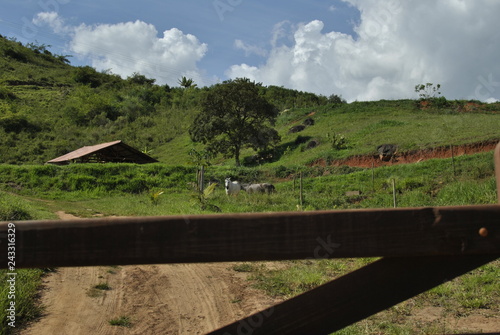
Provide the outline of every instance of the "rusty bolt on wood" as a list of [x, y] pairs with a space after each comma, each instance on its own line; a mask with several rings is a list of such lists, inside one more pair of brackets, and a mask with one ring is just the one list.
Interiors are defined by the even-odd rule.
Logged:
[[479, 229], [479, 235], [483, 237], [487, 237], [489, 232], [488, 232], [487, 228], [486, 228], [483, 227]]

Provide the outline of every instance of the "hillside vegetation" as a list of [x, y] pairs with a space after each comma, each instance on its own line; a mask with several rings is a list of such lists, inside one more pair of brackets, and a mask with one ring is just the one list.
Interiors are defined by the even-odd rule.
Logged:
[[[111, 73], [96, 72], [92, 67], [74, 67], [68, 64], [68, 56], [54, 55], [43, 45], [29, 44], [25, 46], [18, 42], [0, 37], [0, 163], [19, 164], [39, 164], [85, 145], [91, 145], [120, 139], [130, 145], [148, 153], [163, 163], [176, 165], [188, 163], [190, 149], [202, 149], [191, 142], [187, 131], [199, 111], [200, 101], [212, 87], [180, 86], [156, 85], [154, 80], [139, 74], [123, 79]], [[441, 98], [434, 104], [422, 106], [418, 100], [363, 102], [346, 103], [338, 96], [325, 97], [274, 86], [262, 87], [260, 93], [281, 111], [276, 126], [282, 141], [275, 150], [255, 156], [255, 151], [242, 152], [245, 165], [266, 164], [307, 164], [319, 159], [333, 160], [359, 154], [373, 154], [376, 146], [383, 143], [396, 143], [402, 151], [453, 144], [463, 144], [498, 139], [499, 114], [500, 104], [483, 104], [479, 102], [451, 101]], [[300, 124], [310, 117], [315, 123], [299, 133], [289, 133], [290, 128]], [[218, 156], [213, 163], [233, 164]]]
[[[249, 150], [242, 152], [243, 167], [234, 167], [234, 160], [216, 156], [206, 168], [205, 181], [216, 185], [203, 194], [196, 190], [197, 168], [190, 152], [202, 152], [202, 147], [192, 143], [187, 131], [199, 111], [200, 102], [211, 87], [156, 85], [153, 80], [137, 74], [125, 79], [87, 67], [71, 67], [66, 56], [54, 55], [43, 45], [25, 45], [0, 36], [0, 221], [56, 219], [55, 211], [63, 211], [80, 217], [169, 215], [182, 214], [381, 208], [392, 207], [395, 193], [398, 207], [492, 204], [497, 202], [492, 152], [488, 152], [402, 165], [388, 164], [376, 168], [343, 165], [334, 163], [349, 157], [365, 155], [373, 160], [378, 145], [386, 143], [396, 144], [400, 153], [431, 148], [499, 141], [500, 104], [484, 104], [477, 101], [451, 101], [441, 98], [430, 101], [408, 100], [345, 103], [339, 96], [326, 97], [273, 86], [260, 88], [260, 93], [280, 111], [275, 127], [282, 139], [274, 150], [259, 153]], [[428, 306], [442, 309], [442, 318], [458, 319], [478, 311], [495, 318], [499, 312], [498, 260], [461, 278], [344, 330], [341, 334], [440, 334], [457, 330], [440, 321], [406, 320]], [[316, 286], [372, 260], [338, 260], [282, 262], [279, 270], [269, 269], [263, 264], [236, 264], [235, 271], [248, 271], [253, 283], [272, 295], [289, 297]], [[48, 160], [81, 147], [119, 139], [157, 158], [161, 163], [143, 165], [127, 164], [72, 164], [68, 166], [40, 165]], [[22, 324], [42, 314], [42, 307], [35, 303], [44, 270], [19, 270], [18, 321]], [[277, 192], [269, 195], [243, 193], [236, 197], [227, 197], [222, 186], [226, 176], [245, 182], [269, 182], [275, 184]], [[6, 327], [6, 298], [0, 305], [0, 334], [8, 334], [12, 330]], [[0, 271], [0, 295], [7, 293], [6, 271]], [[302, 175], [302, 196], [298, 185]]]
[[[68, 65], [66, 56], [54, 55], [44, 46], [30, 44], [26, 46], [14, 41], [0, 37], [0, 163], [41, 163], [83, 146], [119, 139], [141, 150], [152, 151], [152, 155], [159, 158], [171, 156], [169, 142], [185, 134], [197, 112], [200, 100], [210, 88], [186, 87], [170, 87], [166, 85], [154, 85], [155, 81], [137, 73], [125, 80], [113, 74], [97, 72], [92, 67], [73, 67]], [[264, 87], [261, 93], [280, 109], [292, 107], [323, 105], [327, 103], [327, 98], [277, 87]]]

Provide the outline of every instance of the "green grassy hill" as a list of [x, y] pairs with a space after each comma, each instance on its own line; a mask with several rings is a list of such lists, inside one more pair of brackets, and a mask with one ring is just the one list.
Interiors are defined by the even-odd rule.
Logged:
[[[459, 101], [449, 102], [446, 106], [424, 110], [420, 109], [417, 101], [409, 100], [394, 101], [354, 102], [349, 104], [320, 106], [322, 107], [293, 110], [282, 115], [278, 121], [279, 130], [282, 137], [282, 143], [277, 154], [279, 159], [273, 163], [282, 165], [299, 164], [309, 164], [321, 159], [328, 161], [347, 158], [351, 156], [376, 154], [376, 146], [389, 143], [398, 145], [400, 152], [452, 145], [459, 145], [500, 139], [500, 104], [490, 105], [479, 105], [475, 110], [467, 112], [463, 111], [467, 102]], [[302, 124], [307, 118], [312, 118], [315, 122], [313, 126], [308, 126], [299, 133], [289, 133], [290, 127]], [[311, 141], [318, 145], [309, 149]], [[345, 144], [339, 143], [343, 137]]]
[[[153, 80], [136, 73], [125, 80], [110, 73], [98, 72], [89, 67], [74, 67], [68, 64], [68, 56], [54, 55], [43, 45], [30, 44], [26, 45], [0, 36], [0, 163], [19, 164], [39, 164], [85, 145], [121, 140], [134, 147], [146, 151], [163, 163], [171, 165], [182, 165], [191, 161], [188, 152], [193, 148], [201, 149], [190, 141], [187, 130], [197, 114], [202, 96], [212, 88], [186, 88], [155, 85]], [[500, 139], [500, 104], [484, 104], [477, 102], [439, 100], [423, 109], [417, 100], [384, 101], [343, 103], [340, 100], [287, 89], [280, 87], [263, 87], [261, 93], [281, 111], [276, 126], [282, 138], [280, 145], [273, 151], [261, 154], [257, 160], [253, 151], [242, 152], [246, 165], [266, 164], [277, 165], [305, 165], [318, 160], [329, 161], [357, 155], [374, 154], [377, 145], [385, 143], [397, 144], [402, 151], [449, 145], [456, 145]], [[297, 133], [288, 133], [291, 127], [302, 124], [306, 118], [313, 118], [314, 124]], [[232, 166], [233, 160], [216, 157], [213, 163]]]

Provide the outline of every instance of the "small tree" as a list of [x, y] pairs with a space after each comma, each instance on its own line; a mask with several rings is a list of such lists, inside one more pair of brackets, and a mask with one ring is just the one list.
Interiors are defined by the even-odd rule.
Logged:
[[258, 93], [261, 85], [244, 78], [238, 78], [234, 80], [229, 80], [214, 86], [207, 93], [202, 103], [202, 109], [189, 130], [191, 138], [194, 142], [200, 142], [206, 145], [206, 150], [215, 154], [221, 153], [227, 157], [235, 157], [236, 166], [240, 166], [240, 153], [243, 148], [250, 148], [257, 150], [265, 150], [277, 144], [280, 138], [276, 130], [270, 127], [275, 121], [279, 111], [262, 96]]
[[436, 97], [441, 94], [440, 89], [441, 85], [439, 84], [438, 83], [435, 87], [433, 83], [428, 83], [424, 84], [420, 84], [415, 86], [415, 92], [419, 93], [419, 97], [424, 100], [428, 100]]
[[328, 103], [335, 104], [345, 104], [346, 102], [346, 100], [341, 97], [343, 96], [339, 95], [333, 94], [328, 97]]
[[419, 93], [420, 100], [419, 105], [422, 108], [426, 108], [430, 106], [437, 108], [443, 108], [448, 106], [449, 104], [447, 100], [444, 96], [438, 96], [441, 95], [440, 89], [441, 85], [439, 84], [435, 85], [431, 83], [416, 85], [415, 88], [415, 92]]

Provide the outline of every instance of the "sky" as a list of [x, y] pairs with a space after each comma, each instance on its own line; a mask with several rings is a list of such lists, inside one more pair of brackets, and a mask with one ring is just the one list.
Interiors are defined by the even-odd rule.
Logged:
[[137, 73], [156, 79], [156, 83], [178, 86], [178, 80], [184, 76], [193, 79], [198, 86], [208, 86], [230, 79], [246, 77], [257, 82], [325, 95], [338, 94], [348, 101], [367, 101], [385, 99], [419, 98], [414, 85], [427, 83], [440, 84], [442, 95], [449, 99], [471, 99], [492, 102], [500, 100], [500, 21], [497, 17], [500, 12], [500, 0], [308, 0], [252, 0], [141, 0], [0, 0], [0, 34], [22, 42], [48, 45], [53, 53], [71, 56], [71, 64], [77, 66], [89, 65], [100, 71], [108, 71], [124, 77]]

